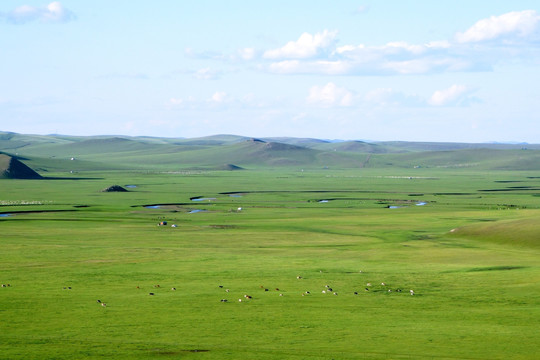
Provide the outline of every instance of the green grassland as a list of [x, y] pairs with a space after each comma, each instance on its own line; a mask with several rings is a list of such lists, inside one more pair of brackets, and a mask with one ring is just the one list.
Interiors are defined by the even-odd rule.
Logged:
[[[146, 147], [166, 147], [170, 153], [146, 148], [146, 156], [136, 156], [140, 144], [126, 143], [118, 157], [114, 157], [115, 145], [96, 153], [86, 138], [74, 160], [53, 151], [59, 143], [31, 143], [43, 151], [16, 152], [46, 180], [0, 179], [0, 283], [7, 285], [0, 289], [0, 359], [66, 359], [89, 358], [146, 359], [537, 359], [540, 328], [540, 169], [518, 170], [507, 160], [524, 155], [533, 163], [537, 150], [497, 150], [495, 157], [468, 149], [447, 152], [393, 153], [349, 153], [325, 167], [319, 160], [326, 150], [307, 151], [295, 143], [263, 148], [267, 144], [226, 136], [193, 140], [187, 152], [211, 152], [211, 144], [220, 144], [214, 164], [201, 155], [190, 163], [172, 161], [182, 154], [172, 140], [145, 139]], [[241, 147], [267, 158], [266, 167], [253, 160], [234, 161], [231, 155]], [[218, 171], [211, 168], [226, 161], [247, 168], [240, 171]], [[369, 157], [367, 166], [346, 166], [350, 160]], [[114, 183], [125, 187], [129, 192], [102, 192]], [[74, 146], [71, 138], [58, 140], [62, 146]]]

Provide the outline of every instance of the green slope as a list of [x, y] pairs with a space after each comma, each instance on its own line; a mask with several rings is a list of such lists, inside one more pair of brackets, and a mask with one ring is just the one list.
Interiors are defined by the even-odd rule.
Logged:
[[335, 142], [306, 138], [280, 138], [256, 139], [233, 135], [219, 135], [190, 139], [116, 136], [95, 136], [83, 137], [59, 135], [28, 135], [5, 132], [0, 132], [0, 151], [27, 157], [30, 166], [41, 171], [75, 171], [113, 169], [173, 170], [183, 168], [218, 168], [228, 164], [246, 167], [368, 168], [474, 168], [486, 170], [540, 170], [540, 152], [537, 145], [505, 144], [478, 144], [411, 142], [375, 142], [351, 141]]

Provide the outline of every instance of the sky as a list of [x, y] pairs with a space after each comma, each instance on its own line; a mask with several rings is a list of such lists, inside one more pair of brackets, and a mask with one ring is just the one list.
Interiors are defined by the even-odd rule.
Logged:
[[488, 1], [438, 0], [332, 1], [324, 0], [220, 1], [114, 0], [75, 1], [1, 0], [0, 5], [0, 130], [28, 134], [109, 135], [176, 137], [197, 137], [221, 134], [231, 134], [255, 137], [306, 137], [324, 139], [384, 141], [515, 142], [540, 143], [540, 4], [539, 0]]

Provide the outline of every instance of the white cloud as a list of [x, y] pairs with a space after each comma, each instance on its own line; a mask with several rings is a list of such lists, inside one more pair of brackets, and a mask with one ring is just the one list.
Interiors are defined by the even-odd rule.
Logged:
[[194, 106], [192, 105], [196, 104], [196, 100], [194, 97], [190, 96], [186, 99], [182, 98], [170, 98], [169, 103], [171, 105], [175, 107], [179, 107], [182, 108], [190, 106]]
[[498, 16], [493, 16], [479, 21], [463, 33], [457, 33], [456, 40], [460, 43], [471, 43], [485, 41], [507, 36], [525, 37], [531, 34], [538, 29], [538, 25], [540, 21], [540, 17], [535, 10], [524, 10], [511, 12]]
[[238, 50], [239, 56], [244, 60], [251, 60], [255, 58], [256, 57], [256, 53], [255, 49], [251, 48], [245, 48]]
[[[538, 45], [540, 41], [540, 16], [534, 9], [507, 13], [481, 20], [464, 32], [456, 34], [452, 39], [435, 40], [420, 44], [413, 44], [402, 41], [393, 41], [380, 45], [370, 46], [363, 44], [345, 44], [338, 47], [337, 32], [326, 30], [313, 34], [305, 32], [296, 40], [287, 42], [283, 47], [258, 52], [251, 48], [239, 49], [236, 54], [231, 56], [213, 53], [194, 53], [189, 49], [185, 51], [187, 55], [226, 61], [242, 59], [256, 62], [255, 69], [277, 74], [355, 75], [359, 76], [368, 75], [376, 76], [385, 75], [409, 75], [460, 72], [473, 72], [491, 71], [500, 63], [510, 60], [514, 63], [526, 61], [538, 63]], [[481, 47], [476, 45], [480, 42], [484, 42]]]
[[413, 106], [413, 107], [425, 105], [425, 101], [419, 97], [415, 95], [409, 95], [391, 88], [380, 88], [367, 92], [363, 99], [368, 105], [387, 106]]
[[220, 72], [218, 71], [213, 70], [209, 68], [204, 68], [197, 70], [193, 75], [196, 79], [203, 80], [211, 80], [216, 79], [220, 76]]
[[285, 61], [277, 62], [271, 64], [265, 69], [268, 71], [279, 74], [314, 74], [337, 75], [344, 75], [350, 72], [351, 68], [351, 63], [344, 61], [326, 61], [328, 60], [312, 61], [286, 60]]
[[23, 5], [16, 8], [10, 12], [3, 15], [8, 21], [16, 24], [20, 24], [32, 21], [39, 20], [47, 22], [66, 22], [75, 19], [75, 14], [66, 8], [59, 2], [55, 1], [50, 3], [44, 7], [36, 7], [28, 5]]
[[216, 92], [213, 94], [209, 100], [210, 102], [218, 104], [224, 103], [230, 100], [230, 99], [227, 93], [222, 91], [218, 92]]
[[456, 104], [462, 101], [467, 93], [467, 88], [464, 86], [455, 84], [450, 87], [446, 89], [440, 90], [435, 91], [427, 102], [431, 105], [436, 106], [443, 106], [447, 105]]
[[345, 88], [340, 88], [331, 82], [323, 86], [312, 86], [309, 90], [309, 94], [307, 98], [307, 102], [313, 104], [317, 104], [323, 107], [342, 106], [351, 106], [353, 101], [353, 94]]
[[264, 52], [263, 57], [269, 59], [302, 59], [315, 57], [320, 55], [329, 49], [333, 47], [336, 41], [335, 38], [337, 34], [337, 31], [331, 31], [325, 30], [321, 33], [317, 33], [313, 35], [306, 32], [301, 35], [297, 41], [291, 41], [282, 47]]
[[361, 5], [357, 7], [354, 12], [355, 14], [359, 14], [368, 12], [370, 9], [370, 5]]

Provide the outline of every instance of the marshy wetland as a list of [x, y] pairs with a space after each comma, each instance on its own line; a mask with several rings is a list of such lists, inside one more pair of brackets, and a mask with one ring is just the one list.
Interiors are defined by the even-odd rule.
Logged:
[[[2, 256], [1, 282], [11, 285], [0, 289], [1, 316], [0, 350], [4, 358], [79, 358], [83, 357], [236, 359], [240, 358], [391, 359], [534, 359], [539, 341], [540, 289], [539, 223], [540, 209], [536, 189], [540, 184], [534, 173], [478, 173], [437, 170], [437, 179], [409, 178], [410, 171], [369, 170], [303, 171], [291, 170], [211, 171], [191, 175], [129, 172], [95, 173], [95, 180], [2, 180], [2, 199], [7, 205], [1, 206]], [[122, 193], [101, 193], [100, 189], [120, 181], [139, 184]], [[501, 188], [500, 178], [527, 183], [527, 188]], [[154, 226], [161, 221], [168, 221], [169, 226]], [[413, 170], [428, 176], [431, 170]], [[400, 208], [389, 212], [390, 205]], [[202, 194], [194, 202], [193, 194]]]
[[[515, 151], [499, 152], [486, 166], [454, 167], [432, 163], [416, 168], [425, 153], [405, 154], [410, 164], [398, 159], [400, 154], [371, 155], [369, 167], [348, 167], [346, 162], [323, 167], [316, 163], [276, 167], [220, 158], [221, 150], [210, 154], [220, 162], [241, 164], [242, 170], [223, 170], [216, 166], [179, 168], [171, 165], [178, 155], [171, 150], [146, 159], [142, 153], [133, 153], [133, 143], [127, 151], [107, 155], [75, 154], [75, 160], [37, 157], [28, 150], [24, 162], [43, 171], [43, 179], [0, 179], [0, 260], [0, 359], [88, 358], [141, 359], [168, 358], [241, 359], [536, 359], [540, 340], [540, 166], [533, 166], [536, 152], [521, 152], [518, 156], [529, 156], [528, 169], [507, 166]], [[240, 143], [242, 149], [262, 146], [257, 142]], [[447, 164], [453, 157], [452, 152], [438, 156]], [[195, 156], [193, 162], [208, 164]]]

